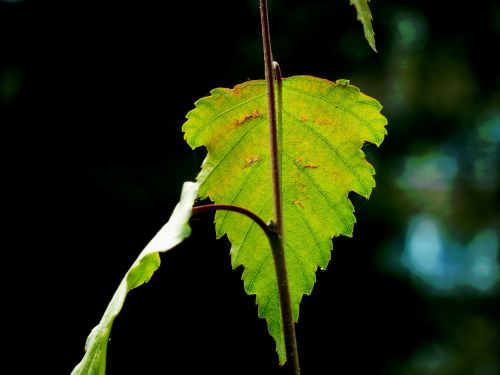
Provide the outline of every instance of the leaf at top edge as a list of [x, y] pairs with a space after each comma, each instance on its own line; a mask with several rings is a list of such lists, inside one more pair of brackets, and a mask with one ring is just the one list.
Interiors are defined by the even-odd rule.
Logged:
[[184, 182], [181, 198], [168, 221], [143, 250], [126, 274], [112, 298], [99, 324], [92, 329], [85, 346], [86, 353], [81, 361], [73, 370], [71, 375], [105, 375], [107, 345], [114, 320], [121, 310], [128, 292], [141, 285], [148, 282], [160, 265], [159, 252], [166, 252], [179, 244], [190, 235], [191, 229], [188, 223], [191, 216], [192, 207], [198, 193], [198, 183]]
[[362, 23], [365, 37], [371, 48], [377, 53], [375, 42], [375, 36], [372, 24], [373, 17], [372, 16], [368, 3], [371, 0], [350, 0], [350, 4], [355, 6], [357, 13], [357, 19]]
[[[284, 219], [284, 244], [294, 319], [298, 319], [300, 302], [304, 294], [310, 294], [315, 282], [315, 273], [318, 267], [325, 268], [329, 262], [332, 238], [341, 234], [351, 236], [355, 219], [348, 193], [354, 191], [367, 198], [375, 185], [373, 168], [366, 160], [361, 148], [366, 141], [380, 146], [386, 133], [387, 120], [380, 114], [381, 106], [376, 100], [363, 94], [346, 80], [334, 82], [309, 76], [294, 76], [283, 80], [282, 143], [282, 184]], [[210, 197], [215, 203], [239, 205], [253, 211], [266, 221], [273, 219], [271, 170], [269, 150], [266, 84], [263, 80], [243, 83], [231, 89], [219, 88], [211, 91], [211, 95], [196, 101], [196, 108], [189, 112], [183, 128], [186, 140], [192, 148], [206, 146], [208, 153], [197, 179], [200, 184], [200, 197]], [[219, 238], [226, 233], [231, 243], [231, 259], [233, 267], [244, 266], [243, 277], [245, 290], [249, 294], [255, 294], [259, 316], [267, 320], [269, 332], [274, 339], [281, 364], [286, 361], [278, 294], [272, 254], [264, 234], [252, 221], [235, 213], [218, 211], [216, 215], [216, 233]]]

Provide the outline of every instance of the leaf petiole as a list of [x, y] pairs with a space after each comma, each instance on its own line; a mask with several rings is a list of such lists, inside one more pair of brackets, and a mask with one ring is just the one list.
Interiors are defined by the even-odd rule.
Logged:
[[253, 220], [263, 230], [267, 237], [271, 236], [276, 235], [276, 232], [271, 226], [266, 224], [259, 216], [249, 210], [242, 207], [233, 205], [225, 204], [208, 204], [206, 205], [196, 206], [192, 208], [192, 214], [200, 213], [204, 212], [222, 210], [228, 211], [237, 212], [246, 216]]

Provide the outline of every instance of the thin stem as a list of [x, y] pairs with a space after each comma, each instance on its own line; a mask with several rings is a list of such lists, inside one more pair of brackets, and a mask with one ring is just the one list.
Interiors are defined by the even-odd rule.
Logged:
[[260, 0], [260, 8], [262, 35], [263, 43], [264, 57], [265, 75], [267, 87], [268, 110], [269, 120], [270, 142], [270, 149], [272, 168], [273, 193], [274, 209], [274, 219], [278, 234], [283, 235], [283, 217], [279, 161], [277, 125], [276, 116], [275, 93], [273, 73], [273, 68], [271, 44], [270, 37], [267, 0]]
[[258, 225], [259, 225], [268, 237], [276, 234], [261, 218], [254, 213], [242, 207], [238, 206], [222, 204], [208, 204], [206, 205], [197, 206], [192, 208], [192, 212], [193, 214], [211, 211], [223, 210], [237, 212], [247, 216], [251, 219]]
[[[281, 188], [280, 155], [276, 114], [276, 106], [274, 85], [272, 53], [270, 37], [268, 11], [267, 0], [260, 0], [260, 10], [266, 84], [267, 88], [268, 107], [270, 138], [270, 151], [272, 168], [273, 196], [276, 236], [268, 237], [272, 248], [277, 280], [284, 336], [286, 355], [290, 372], [293, 375], [300, 375], [300, 370], [293, 314], [288, 282], [284, 249], [283, 234], [283, 214]], [[275, 64], [276, 77], [280, 73], [279, 64], [277, 69]]]
[[[281, 273], [277, 269], [278, 288], [280, 299], [285, 336], [285, 345], [289, 368], [292, 375], [300, 375], [300, 370], [298, 361], [298, 357], [294, 326], [290, 301], [288, 290], [287, 278], [280, 278]], [[253, 220], [264, 232], [268, 240], [271, 247], [276, 268], [277, 268], [277, 258], [276, 254], [280, 254], [284, 257], [283, 250], [283, 244], [282, 239], [277, 232], [274, 222], [267, 224], [257, 215], [251, 211], [239, 206], [220, 204], [209, 204], [198, 206], [192, 208], [192, 214], [221, 210], [236, 212], [244, 215]], [[282, 305], [284, 300], [289, 302], [287, 307]], [[288, 294], [288, 299], [282, 299], [283, 294]]]
[[283, 131], [282, 110], [283, 106], [282, 97], [282, 76], [280, 66], [277, 61], [273, 61], [273, 74], [276, 81], [276, 100], [277, 104], [276, 108], [277, 116], [277, 131], [278, 153], [279, 163], [280, 181], [282, 181], [282, 172], [283, 138]]

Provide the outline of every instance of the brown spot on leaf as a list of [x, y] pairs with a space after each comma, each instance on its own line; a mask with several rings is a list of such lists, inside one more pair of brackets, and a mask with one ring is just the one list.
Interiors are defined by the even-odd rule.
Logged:
[[247, 115], [239, 119], [237, 119], [237, 125], [240, 125], [246, 121], [248, 119], [253, 117], [251, 115]]
[[328, 125], [330, 122], [330, 120], [325, 118], [318, 118], [314, 120], [314, 123], [318, 125], [323, 126]]
[[255, 109], [252, 113], [248, 114], [246, 114], [240, 118], [236, 120], [236, 125], [240, 125], [246, 121], [253, 118], [257, 118], [260, 115], [258, 111], [256, 110]]
[[304, 164], [303, 165], [304, 159], [305, 158], [301, 156], [301, 157], [296, 158], [295, 161], [296, 163], [300, 164], [305, 168], [312, 168], [312, 169], [320, 167], [318, 165], [310, 163]]
[[251, 166], [252, 165], [260, 160], [260, 156], [256, 155], [249, 157], [246, 159], [246, 163], [245, 167]]
[[295, 200], [294, 199], [293, 204], [299, 207], [304, 208], [304, 206], [299, 200]]

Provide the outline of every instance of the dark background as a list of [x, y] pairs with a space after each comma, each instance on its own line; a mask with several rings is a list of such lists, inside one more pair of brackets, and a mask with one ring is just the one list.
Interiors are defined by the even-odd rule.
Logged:
[[[500, 309], [498, 279], [500, 104], [500, 5], [495, 1], [471, 2], [374, 0], [371, 5], [379, 54], [370, 51], [349, 1], [270, 0], [271, 26], [274, 53], [285, 75], [308, 74], [330, 79], [347, 78], [369, 95], [380, 99], [389, 122], [389, 134], [379, 151], [368, 145], [364, 151], [377, 170], [377, 186], [368, 202], [352, 194], [358, 220], [353, 239], [336, 238], [329, 270], [320, 273], [313, 294], [304, 298], [297, 332], [303, 373], [500, 375]], [[98, 322], [117, 285], [142, 248], [168, 218], [179, 197], [182, 181], [193, 180], [205, 155], [201, 149], [194, 152], [184, 143], [180, 127], [194, 102], [215, 87], [231, 87], [240, 82], [264, 77], [257, 1], [176, 2], [0, 1], [0, 122], [3, 132], [4, 215], [9, 218], [6, 268], [14, 274], [7, 277], [8, 311], [22, 322], [15, 325], [11, 346], [21, 357], [19, 374], [32, 365], [42, 373], [68, 374], [83, 356], [84, 339]], [[149, 284], [132, 292], [113, 328], [108, 357], [108, 374], [184, 374], [195, 373], [280, 374], [274, 347], [263, 320], [258, 319], [254, 298], [244, 295], [240, 270], [231, 270], [228, 239], [215, 240], [211, 214], [192, 218], [193, 236], [176, 249], [162, 256], [162, 266]]]

